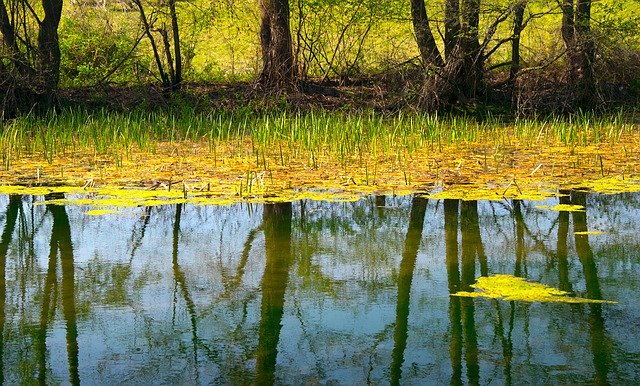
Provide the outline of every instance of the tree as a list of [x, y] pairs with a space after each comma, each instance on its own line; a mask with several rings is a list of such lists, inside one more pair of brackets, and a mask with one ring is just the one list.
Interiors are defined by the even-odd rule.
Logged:
[[[529, 0], [514, 0], [502, 5], [495, 4], [482, 8], [480, 0], [444, 0], [442, 5], [444, 9], [444, 17], [441, 24], [429, 17], [424, 0], [411, 0], [412, 21], [421, 58], [428, 75], [423, 94], [424, 103], [431, 108], [443, 107], [458, 102], [465, 103], [476, 100], [484, 94], [485, 82], [485, 63], [503, 45], [511, 42], [511, 61], [492, 66], [496, 68], [510, 65], [509, 83], [513, 84], [520, 69], [520, 35], [529, 21], [533, 18], [533, 14], [525, 19], [525, 11]], [[513, 26], [511, 35], [496, 37], [500, 25], [513, 17]], [[433, 28], [439, 32], [443, 26], [442, 41], [443, 51], [442, 53], [432, 31]], [[484, 34], [480, 36], [480, 23], [483, 16]]]
[[[131, 0], [137, 9], [144, 32], [148, 39], [151, 46], [158, 73], [163, 87], [163, 91], [168, 92], [180, 90], [182, 83], [182, 59], [178, 20], [176, 9], [176, 0], [168, 0], [167, 4], [161, 2], [157, 9], [153, 8], [149, 17], [141, 0]], [[168, 13], [169, 17], [170, 29], [165, 20], [160, 20], [159, 16]], [[161, 37], [162, 50], [160, 49], [154, 31]], [[168, 7], [168, 12], [160, 7]], [[164, 53], [164, 59], [160, 55]]]
[[586, 104], [593, 102], [593, 97], [595, 89], [593, 66], [595, 58], [595, 46], [591, 31], [590, 23], [591, 17], [591, 0], [563, 0], [561, 5], [562, 13], [562, 24], [561, 31], [563, 40], [567, 51], [569, 78], [573, 83], [576, 92], [576, 96], [579, 103]]
[[[60, 76], [60, 50], [58, 32], [62, 11], [63, 0], [42, 0], [42, 9], [35, 9], [28, 0], [20, 0], [10, 1], [0, 0], [0, 32], [2, 36], [2, 51], [3, 59], [0, 65], [0, 89], [4, 94], [2, 109], [3, 116], [11, 115], [19, 111], [27, 111], [36, 107], [40, 110], [47, 110], [53, 106]], [[36, 30], [38, 36], [33, 36]], [[35, 30], [31, 26], [35, 24]]]
[[435, 100], [435, 106], [431, 100], [426, 101], [435, 107], [469, 99], [474, 99], [478, 96], [483, 82], [484, 64], [483, 48], [480, 43], [478, 32], [480, 16], [480, 0], [444, 0], [444, 59], [437, 45], [430, 26], [430, 20], [423, 0], [411, 0], [412, 20], [420, 53], [424, 65], [428, 68], [435, 68], [436, 82], [427, 85], [427, 93], [432, 94], [430, 99]]
[[259, 78], [259, 83], [266, 88], [283, 89], [292, 89], [295, 85], [295, 76], [291, 34], [290, 27], [289, 0], [261, 0], [261, 21], [260, 32], [263, 68]]

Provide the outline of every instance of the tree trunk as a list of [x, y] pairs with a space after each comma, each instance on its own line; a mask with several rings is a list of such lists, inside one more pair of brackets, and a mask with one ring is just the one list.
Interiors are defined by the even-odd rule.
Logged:
[[574, 88], [577, 103], [583, 105], [589, 105], [594, 102], [595, 88], [593, 65], [595, 57], [595, 45], [592, 38], [590, 26], [591, 10], [591, 0], [563, 0], [562, 9], [563, 13], [561, 31], [567, 52], [568, 64], [568, 77]]
[[517, 75], [521, 67], [520, 52], [520, 37], [521, 33], [524, 28], [524, 16], [527, 0], [519, 1], [514, 6], [513, 38], [511, 44], [511, 64], [509, 80], [510, 85], [513, 87]]
[[292, 39], [290, 29], [290, 25], [289, 4], [288, 0], [261, 0], [261, 26], [260, 31], [262, 54], [263, 68], [260, 76], [259, 81], [264, 87], [285, 90], [294, 88], [295, 78], [292, 49]]
[[429, 25], [429, 19], [426, 10], [424, 0], [411, 0], [411, 10], [413, 26], [418, 46], [423, 64], [427, 69], [430, 66], [442, 67], [444, 62], [437, 46]]
[[174, 77], [172, 79], [172, 90], [176, 91], [180, 89], [182, 84], [182, 62], [180, 42], [178, 21], [177, 17], [176, 6], [176, 0], [169, 0], [169, 6], [172, 26], [172, 30], [174, 49], [175, 71]]
[[[60, 76], [60, 63], [61, 57], [59, 44], [58, 31], [62, 10], [63, 0], [42, 0], [42, 12], [36, 16], [35, 10], [29, 13], [24, 10], [31, 9], [26, 0], [21, 0], [9, 2], [2, 0], [0, 4], [0, 32], [8, 60], [0, 65], [0, 74], [2, 81], [0, 88], [3, 97], [0, 115], [4, 118], [13, 116], [21, 112], [30, 111], [43, 112], [53, 107]], [[33, 35], [37, 31], [37, 37]]]
[[38, 37], [38, 49], [39, 53], [37, 66], [41, 83], [42, 90], [36, 90], [40, 96], [40, 108], [48, 109], [52, 107], [59, 81], [61, 56], [58, 35], [58, 28], [60, 21], [63, 5], [62, 0], [43, 0], [44, 17], [40, 25]]
[[461, 3], [460, 16], [461, 14], [461, 42], [462, 68], [458, 82], [458, 99], [475, 99], [478, 95], [480, 91], [483, 79], [484, 66], [479, 39], [479, 26], [480, 0], [463, 0]]

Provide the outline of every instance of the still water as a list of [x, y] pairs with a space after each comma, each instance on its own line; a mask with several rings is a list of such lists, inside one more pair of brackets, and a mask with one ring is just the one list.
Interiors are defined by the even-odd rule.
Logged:
[[[0, 281], [0, 376], [3, 384], [40, 382], [47, 384], [468, 384], [640, 384], [640, 194], [606, 196], [574, 192], [569, 196], [541, 202], [465, 202], [414, 197], [372, 197], [353, 203], [295, 202], [291, 204], [213, 206], [175, 205], [123, 209], [120, 214], [86, 216], [87, 207], [46, 205], [46, 197], [0, 196], [0, 263], [4, 277]], [[473, 283], [480, 275], [513, 274], [589, 298], [614, 300], [617, 304], [530, 303], [449, 296]], [[584, 212], [559, 212], [535, 207], [562, 203], [584, 204]], [[601, 234], [575, 234], [584, 230], [605, 232]]]

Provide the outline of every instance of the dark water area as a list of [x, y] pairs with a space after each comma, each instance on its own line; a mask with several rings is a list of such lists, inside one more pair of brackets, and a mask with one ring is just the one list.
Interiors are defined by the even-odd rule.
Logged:
[[[35, 383], [57, 384], [511, 384], [640, 384], [640, 194], [602, 195], [574, 192], [545, 202], [432, 200], [416, 197], [370, 197], [354, 203], [295, 202], [288, 204], [213, 206], [179, 205], [126, 208], [119, 214], [86, 216], [87, 207], [46, 205], [46, 197], [0, 196], [0, 381], [4, 384]], [[580, 297], [613, 300], [618, 304], [533, 303], [449, 296], [460, 290], [468, 290], [479, 276], [509, 274], [565, 290]], [[535, 207], [562, 203], [585, 205], [584, 212], [559, 212]], [[588, 230], [604, 234], [582, 234]]]

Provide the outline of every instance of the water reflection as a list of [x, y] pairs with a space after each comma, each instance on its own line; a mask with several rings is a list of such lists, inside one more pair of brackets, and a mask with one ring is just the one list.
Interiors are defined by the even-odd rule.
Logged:
[[7, 269], [7, 255], [9, 247], [11, 243], [18, 215], [18, 212], [21, 206], [21, 196], [11, 195], [5, 211], [5, 223], [0, 240], [0, 272], [2, 272], [2, 277], [0, 280], [0, 384], [4, 384], [4, 346], [6, 295], [7, 291], [5, 278]]
[[[70, 225], [65, 207], [54, 205], [46, 205], [46, 209], [53, 219], [49, 246], [48, 265], [44, 283], [42, 305], [40, 316], [39, 330], [36, 335], [35, 346], [39, 366], [38, 379], [41, 384], [47, 384], [47, 333], [54, 318], [59, 292], [61, 297], [62, 313], [66, 331], [66, 343], [69, 377], [68, 382], [74, 386], [80, 383], [78, 368], [79, 361], [78, 336], [75, 302], [75, 269]], [[61, 273], [60, 289], [58, 289], [58, 258], [60, 262]], [[56, 195], [45, 196], [45, 200], [63, 198]]]
[[[539, 204], [524, 201], [484, 202], [379, 196], [352, 203], [303, 202], [257, 206], [203, 207], [183, 204], [126, 210], [121, 214], [94, 218], [83, 214], [85, 208], [47, 205], [48, 197], [3, 197], [1, 207], [0, 265], [4, 274], [0, 284], [0, 380], [4, 383], [90, 383], [297, 384], [302, 383], [365, 384], [418, 384], [553, 383], [638, 383], [640, 371], [639, 329], [640, 311], [635, 295], [640, 288], [640, 243], [637, 239], [640, 198], [636, 195], [615, 196], [608, 199], [576, 190], [549, 202], [585, 205], [585, 212], [555, 212], [535, 208]], [[449, 294], [470, 288], [478, 276], [507, 273], [568, 290], [578, 296], [619, 301], [618, 305], [534, 304], [453, 297]], [[607, 235], [590, 236], [582, 231], [605, 230]]]
[[266, 262], [261, 283], [261, 291], [262, 297], [260, 311], [259, 334], [257, 351], [256, 374], [256, 383], [261, 385], [274, 383], [275, 377], [276, 361], [278, 352], [277, 348], [282, 326], [282, 318], [284, 313], [285, 293], [288, 281], [290, 267], [292, 263], [291, 249], [292, 207], [291, 203], [266, 204], [263, 209], [263, 226]]
[[397, 287], [396, 318], [394, 336], [394, 343], [390, 375], [390, 384], [395, 385], [400, 384], [404, 356], [408, 335], [408, 322], [410, 306], [410, 299], [411, 285], [414, 273], [415, 265], [422, 234], [427, 204], [426, 199], [417, 197], [412, 200], [407, 233], [402, 254], [402, 259], [400, 264]]

